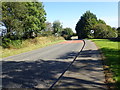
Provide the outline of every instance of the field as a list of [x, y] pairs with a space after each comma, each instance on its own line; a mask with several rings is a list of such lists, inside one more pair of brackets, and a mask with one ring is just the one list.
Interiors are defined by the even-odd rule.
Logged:
[[120, 58], [119, 60], [120, 56], [119, 53], [120, 55], [120, 47], [119, 49], [120, 42], [118, 41], [111, 40], [105, 39], [90, 39], [96, 43], [96, 44], [100, 49], [105, 57], [105, 64], [108, 65], [113, 75], [112, 79], [113, 78], [114, 81], [115, 79], [115, 87], [120, 89]]
[[10, 46], [10, 48], [3, 49], [0, 45], [0, 51], [1, 55], [0, 58], [6, 57], [18, 54], [29, 51], [36, 49], [45, 47], [46, 46], [50, 45], [64, 41], [65, 40], [61, 37], [47, 36], [49, 37], [37, 37], [33, 39], [28, 39], [23, 41], [21, 45], [14, 44]]

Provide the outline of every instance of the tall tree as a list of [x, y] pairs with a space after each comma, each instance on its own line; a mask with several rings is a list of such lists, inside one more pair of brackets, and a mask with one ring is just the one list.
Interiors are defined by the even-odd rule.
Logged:
[[57, 33], [57, 34], [61, 34], [62, 30], [62, 26], [61, 22], [57, 20], [58, 21], [54, 21], [53, 24], [53, 30], [54, 34]]
[[27, 12], [25, 20], [25, 22], [24, 26], [26, 30], [40, 30], [45, 29], [45, 23], [46, 19], [45, 15], [46, 15], [44, 8], [44, 7], [41, 2], [26, 2], [25, 6], [27, 7]]
[[8, 32], [19, 31], [23, 30], [23, 19], [25, 18], [26, 10], [25, 3], [19, 2], [2, 2], [2, 22], [4, 22], [4, 23], [7, 28]]
[[[41, 2], [3, 2], [2, 5], [2, 12], [3, 16], [2, 20], [5, 24], [7, 28], [8, 32], [14, 32], [12, 31], [21, 32], [25, 32], [38, 31], [36, 32], [40, 31], [45, 28], [46, 14], [44, 8], [44, 7]], [[29, 35], [31, 34], [29, 33], [28, 33]]]
[[46, 23], [46, 27], [45, 31], [53, 31], [52, 24], [53, 23], [47, 22]]
[[96, 15], [95, 15], [89, 11], [85, 11], [87, 12], [83, 14], [80, 19], [76, 25], [76, 29], [75, 27], [79, 40], [81, 38], [87, 38], [90, 32], [90, 31], [97, 22], [97, 18]]
[[98, 23], [102, 24], [106, 24], [104, 20], [100, 19], [99, 18]]
[[[95, 15], [89, 11], [85, 11], [87, 12], [82, 15], [84, 16], [81, 16], [81, 17], [77, 24], [76, 23], [76, 28], [75, 28], [79, 39], [82, 38], [110, 38], [117, 37], [116, 30], [114, 30], [108, 25], [106, 25], [105, 21], [100, 19], [98, 21], [96, 16], [97, 15]], [[93, 31], [93, 33], [90, 32]]]

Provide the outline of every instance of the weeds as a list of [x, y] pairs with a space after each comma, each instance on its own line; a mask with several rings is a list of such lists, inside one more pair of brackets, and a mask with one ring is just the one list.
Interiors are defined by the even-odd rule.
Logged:
[[22, 41], [20, 40], [14, 40], [9, 42], [11, 43], [8, 43], [9, 45], [8, 44], [9, 48], [4, 48], [0, 50], [2, 52], [2, 56], [0, 56], [1, 57], [6, 57], [18, 54], [29, 51], [39, 48], [40, 48], [53, 44], [63, 41], [65, 40], [61, 37], [50, 36], [46, 37], [37, 37], [33, 39], [27, 39]]

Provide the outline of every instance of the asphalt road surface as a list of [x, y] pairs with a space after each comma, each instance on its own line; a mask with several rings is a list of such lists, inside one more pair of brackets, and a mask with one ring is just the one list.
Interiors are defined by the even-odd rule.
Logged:
[[39, 49], [24, 53], [18, 55], [12, 56], [5, 58], [3, 58], [2, 65], [2, 87], [5, 88], [49, 88], [57, 79], [61, 74], [68, 66], [72, 61], [76, 55], [77, 55], [81, 48], [82, 48], [83, 44], [82, 40], [70, 40], [72, 41], [67, 41], [50, 46], [48, 46], [44, 48]]
[[77, 57], [75, 61], [71, 66], [64, 74], [54, 86], [53, 88], [57, 89], [58, 88], [64, 88], [76, 90], [76, 89], [85, 90], [83, 89], [88, 90], [104, 90], [108, 89], [106, 84], [105, 83], [105, 77], [103, 68], [101, 55], [98, 49], [94, 43], [89, 40], [85, 40], [86, 43], [84, 49], [82, 51]]

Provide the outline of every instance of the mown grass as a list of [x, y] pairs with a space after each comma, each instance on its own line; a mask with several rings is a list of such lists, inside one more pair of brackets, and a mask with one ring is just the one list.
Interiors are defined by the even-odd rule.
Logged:
[[50, 45], [64, 41], [65, 40], [61, 37], [47, 36], [49, 37], [37, 37], [33, 39], [30, 39], [24, 40], [20, 46], [11, 45], [10, 48], [3, 49], [1, 46], [0, 49], [1, 47], [0, 51], [1, 55], [0, 58], [11, 56], [25, 52], [34, 50], [35, 49], [42, 48], [46, 46]]
[[120, 42], [118, 41], [114, 41], [113, 39], [113, 41], [106, 39], [90, 39], [95, 42], [97, 46], [101, 49], [102, 52], [105, 57], [105, 61], [106, 63], [110, 68], [113, 74], [113, 79], [117, 82], [115, 83], [116, 87], [116, 88], [120, 89], [120, 47], [119, 49]]

